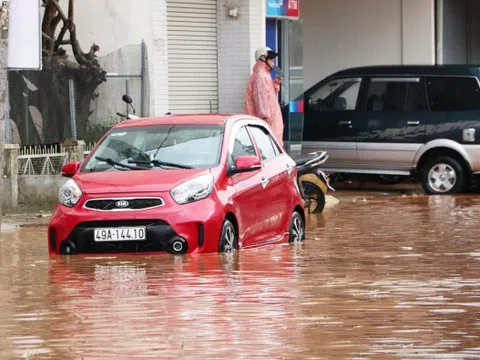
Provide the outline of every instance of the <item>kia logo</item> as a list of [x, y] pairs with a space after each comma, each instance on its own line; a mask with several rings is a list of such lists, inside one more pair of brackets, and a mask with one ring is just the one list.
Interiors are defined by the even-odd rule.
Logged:
[[115, 203], [116, 207], [121, 208], [125, 208], [129, 206], [129, 202], [125, 200], [120, 200]]

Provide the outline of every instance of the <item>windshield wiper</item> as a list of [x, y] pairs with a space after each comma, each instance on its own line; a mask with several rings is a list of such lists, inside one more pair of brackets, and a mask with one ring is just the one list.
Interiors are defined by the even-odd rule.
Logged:
[[130, 160], [127, 162], [132, 163], [143, 164], [150, 165], [150, 164], [156, 167], [164, 167], [162, 166], [173, 167], [183, 169], [193, 169], [193, 167], [191, 166], [184, 165], [167, 162], [156, 160], [147, 161], [137, 160]]
[[105, 158], [96, 156], [95, 159], [101, 161], [105, 162], [109, 165], [114, 166], [118, 166], [134, 170], [148, 170], [148, 168], [133, 166], [132, 166], [115, 161], [110, 158]]

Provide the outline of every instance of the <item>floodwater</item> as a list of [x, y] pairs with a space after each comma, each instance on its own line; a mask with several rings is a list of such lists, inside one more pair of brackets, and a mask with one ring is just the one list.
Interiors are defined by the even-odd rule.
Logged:
[[4, 234], [0, 242], [0, 359], [34, 358], [39, 359], [329, 359], [411, 359], [467, 359], [480, 357], [480, 197], [419, 197], [378, 198], [365, 201], [345, 202], [325, 210], [323, 214], [309, 217], [308, 239], [304, 244], [270, 247], [240, 252], [233, 256], [203, 255], [192, 257], [175, 257], [168, 255], [143, 256], [79, 257], [48, 259], [45, 228], [27, 228]]

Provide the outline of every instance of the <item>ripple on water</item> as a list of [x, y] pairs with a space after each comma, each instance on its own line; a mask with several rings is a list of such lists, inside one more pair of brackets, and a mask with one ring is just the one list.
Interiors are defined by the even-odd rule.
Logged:
[[0, 244], [0, 359], [20, 357], [50, 359], [82, 358], [89, 359], [121, 359], [232, 358], [245, 359], [260, 358], [314, 359], [333, 358], [368, 359], [375, 357], [450, 359], [480, 358], [478, 309], [480, 305], [479, 233], [477, 223], [480, 213], [480, 199], [466, 197], [402, 197], [340, 204], [327, 209], [322, 215], [308, 217], [308, 239], [305, 244], [262, 248], [229, 256], [212, 255], [173, 257], [169, 255], [147, 256], [95, 256], [47, 259], [45, 228], [26, 228], [3, 233]]

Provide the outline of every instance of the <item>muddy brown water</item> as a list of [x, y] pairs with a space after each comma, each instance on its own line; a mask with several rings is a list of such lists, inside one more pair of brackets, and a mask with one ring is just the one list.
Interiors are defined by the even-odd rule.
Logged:
[[341, 203], [325, 210], [324, 214], [308, 217], [308, 240], [303, 244], [260, 248], [241, 252], [232, 256], [204, 255], [189, 257], [174, 257], [169, 255], [47, 258], [45, 228], [25, 228], [4, 233], [0, 241], [0, 359], [34, 358], [39, 359], [257, 359], [381, 359], [398, 358], [459, 359], [480, 358], [480, 197], [418, 197], [381, 198]]

